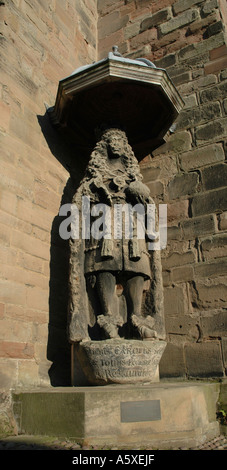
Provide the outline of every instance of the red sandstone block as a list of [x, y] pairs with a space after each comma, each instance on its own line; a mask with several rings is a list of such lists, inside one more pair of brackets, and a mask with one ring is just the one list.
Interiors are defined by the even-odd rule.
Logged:
[[54, 213], [58, 212], [59, 205], [60, 201], [60, 196], [55, 193], [44, 186], [44, 184], [39, 183], [35, 183], [34, 194], [34, 203], [39, 205], [50, 211], [53, 211]]
[[26, 299], [26, 287], [21, 284], [7, 280], [0, 280], [0, 285], [1, 297], [3, 302], [12, 304], [21, 305], [25, 305]]
[[41, 310], [47, 312], [49, 309], [49, 303], [48, 305], [49, 295], [48, 286], [47, 284], [47, 289], [45, 290], [38, 287], [28, 287], [27, 290], [27, 307], [29, 308]]
[[134, 37], [130, 40], [130, 47], [133, 51], [133, 49], [138, 49], [142, 47], [144, 45], [152, 43], [157, 40], [157, 30], [156, 28], [152, 28], [152, 29], [144, 31], [144, 32]]
[[[12, 246], [16, 247], [25, 252], [43, 259], [49, 259], [49, 245], [45, 243], [38, 239], [36, 239], [30, 235], [22, 233], [16, 230], [12, 230], [12, 237], [11, 242]], [[44, 218], [44, 213], [43, 216]]]
[[4, 303], [0, 303], [0, 318], [1, 320], [4, 316], [5, 310], [5, 304]]
[[8, 131], [9, 127], [10, 117], [11, 111], [10, 106], [2, 101], [0, 103], [0, 128], [4, 131]]
[[226, 45], [223, 45], [210, 51], [209, 55], [211, 60], [214, 60], [224, 56], [227, 55], [227, 49]]
[[23, 359], [30, 359], [34, 357], [34, 345], [30, 343], [11, 342], [9, 341], [3, 341], [1, 342], [0, 343], [0, 357], [20, 358]]
[[223, 57], [221, 57], [209, 63], [204, 65], [205, 75], [206, 75], [224, 70], [226, 67], [227, 69], [227, 55]]
[[99, 44], [99, 59], [104, 58], [106, 57], [107, 53], [111, 51], [112, 50], [112, 46], [116, 44], [119, 45], [123, 42], [124, 42], [123, 30], [120, 30], [102, 39], [100, 39]]
[[183, 219], [188, 218], [188, 210], [189, 202], [187, 198], [186, 200], [182, 200], [175, 202], [171, 204], [168, 204], [167, 209], [167, 218], [168, 222], [170, 222]]

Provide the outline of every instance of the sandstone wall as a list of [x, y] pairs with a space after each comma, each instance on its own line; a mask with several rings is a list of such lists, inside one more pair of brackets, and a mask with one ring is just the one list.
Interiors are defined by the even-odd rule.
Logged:
[[[58, 213], [64, 189], [69, 177], [68, 168], [62, 158], [62, 154], [73, 156], [74, 150], [63, 146], [58, 139], [57, 133], [51, 128], [45, 106], [54, 104], [59, 80], [70, 74], [78, 67], [96, 60], [96, 38], [97, 12], [95, 0], [76, 1], [72, 0], [6, 0], [0, 3], [1, 25], [1, 102], [0, 109], [1, 157], [0, 208], [1, 212], [0, 233], [1, 290], [0, 317], [0, 388], [8, 389], [17, 386], [34, 386], [55, 383], [55, 373], [47, 375], [52, 362], [60, 361], [68, 353], [66, 337], [66, 315], [65, 304], [67, 277], [65, 246], [59, 243], [56, 231], [56, 217]], [[64, 377], [58, 380], [69, 384], [70, 374], [62, 366]]]
[[227, 192], [226, 188], [227, 176], [226, 153], [227, 117], [227, 54], [226, 39], [227, 11], [225, 2], [216, 0], [199, 1], [187, 0], [164, 0], [156, 1], [146, 0], [128, 1], [98, 0], [99, 16], [98, 26], [99, 58], [103, 58], [114, 44], [118, 44], [121, 53], [129, 58], [146, 57], [158, 67], [165, 68], [185, 101], [185, 106], [178, 119], [175, 131], [167, 139], [167, 143], [142, 162], [144, 179], [157, 203], [168, 203], [168, 247], [162, 252], [166, 326], [168, 344], [161, 363], [161, 375], [167, 377], [201, 377], [225, 375], [227, 364], [227, 247]]

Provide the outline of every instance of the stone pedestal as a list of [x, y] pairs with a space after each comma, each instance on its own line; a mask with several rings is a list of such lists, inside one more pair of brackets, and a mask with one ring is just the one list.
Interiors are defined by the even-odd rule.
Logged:
[[169, 449], [179, 447], [194, 447], [219, 434], [219, 424], [216, 420], [216, 408], [219, 397], [220, 383], [187, 382], [185, 383], [157, 383], [149, 385], [108, 385], [104, 387], [81, 387], [40, 389], [32, 391], [19, 390], [13, 393], [14, 410], [18, 425], [19, 432], [27, 434], [56, 436], [70, 439], [84, 444], [95, 445], [117, 445], [123, 449], [135, 445], [143, 449], [143, 446], [148, 445], [150, 449]]
[[110, 339], [105, 341], [83, 341], [72, 346], [72, 386], [87, 384], [96, 385], [140, 383], [150, 383], [159, 381], [159, 363], [167, 343], [159, 340], [147, 341], [116, 339]]

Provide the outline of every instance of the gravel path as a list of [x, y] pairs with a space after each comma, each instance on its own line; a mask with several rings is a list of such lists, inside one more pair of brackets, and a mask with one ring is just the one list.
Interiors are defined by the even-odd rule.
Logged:
[[[0, 440], [0, 450], [142, 450], [151, 450], [153, 449], [147, 446], [142, 448], [126, 447], [128, 448], [105, 446], [82, 446], [79, 444], [66, 439], [65, 441], [54, 438], [47, 437], [43, 436], [32, 436], [21, 435], [17, 436], [13, 436]], [[194, 448], [189, 448], [185, 447], [172, 449], [175, 450], [227, 450], [227, 436], [222, 435], [217, 437], [212, 440], [206, 442], [202, 445]]]

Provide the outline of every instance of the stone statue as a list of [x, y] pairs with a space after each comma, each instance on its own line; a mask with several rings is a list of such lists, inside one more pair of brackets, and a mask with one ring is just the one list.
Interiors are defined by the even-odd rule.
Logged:
[[[118, 338], [147, 340], [164, 339], [165, 335], [163, 312], [162, 277], [161, 271], [160, 252], [154, 251], [149, 254], [147, 248], [146, 227], [142, 227], [143, 221], [133, 212], [132, 236], [127, 239], [124, 223], [121, 238], [113, 237], [113, 220], [116, 215], [115, 209], [119, 209], [123, 204], [133, 208], [137, 203], [146, 211], [147, 204], [153, 204], [148, 187], [143, 184], [138, 162], [128, 142], [125, 132], [115, 126], [98, 131], [98, 141], [92, 153], [83, 179], [71, 202], [81, 211], [82, 207], [82, 198], [90, 204], [87, 214], [91, 213], [90, 226], [100, 217], [96, 209], [101, 204], [108, 208], [108, 213], [102, 224], [97, 227], [98, 236], [94, 236], [94, 232], [84, 237], [70, 240], [70, 268], [69, 285], [70, 291], [69, 314], [69, 337], [71, 342], [79, 342], [83, 340], [101, 340]], [[145, 237], [138, 239], [138, 231], [144, 229]]]

